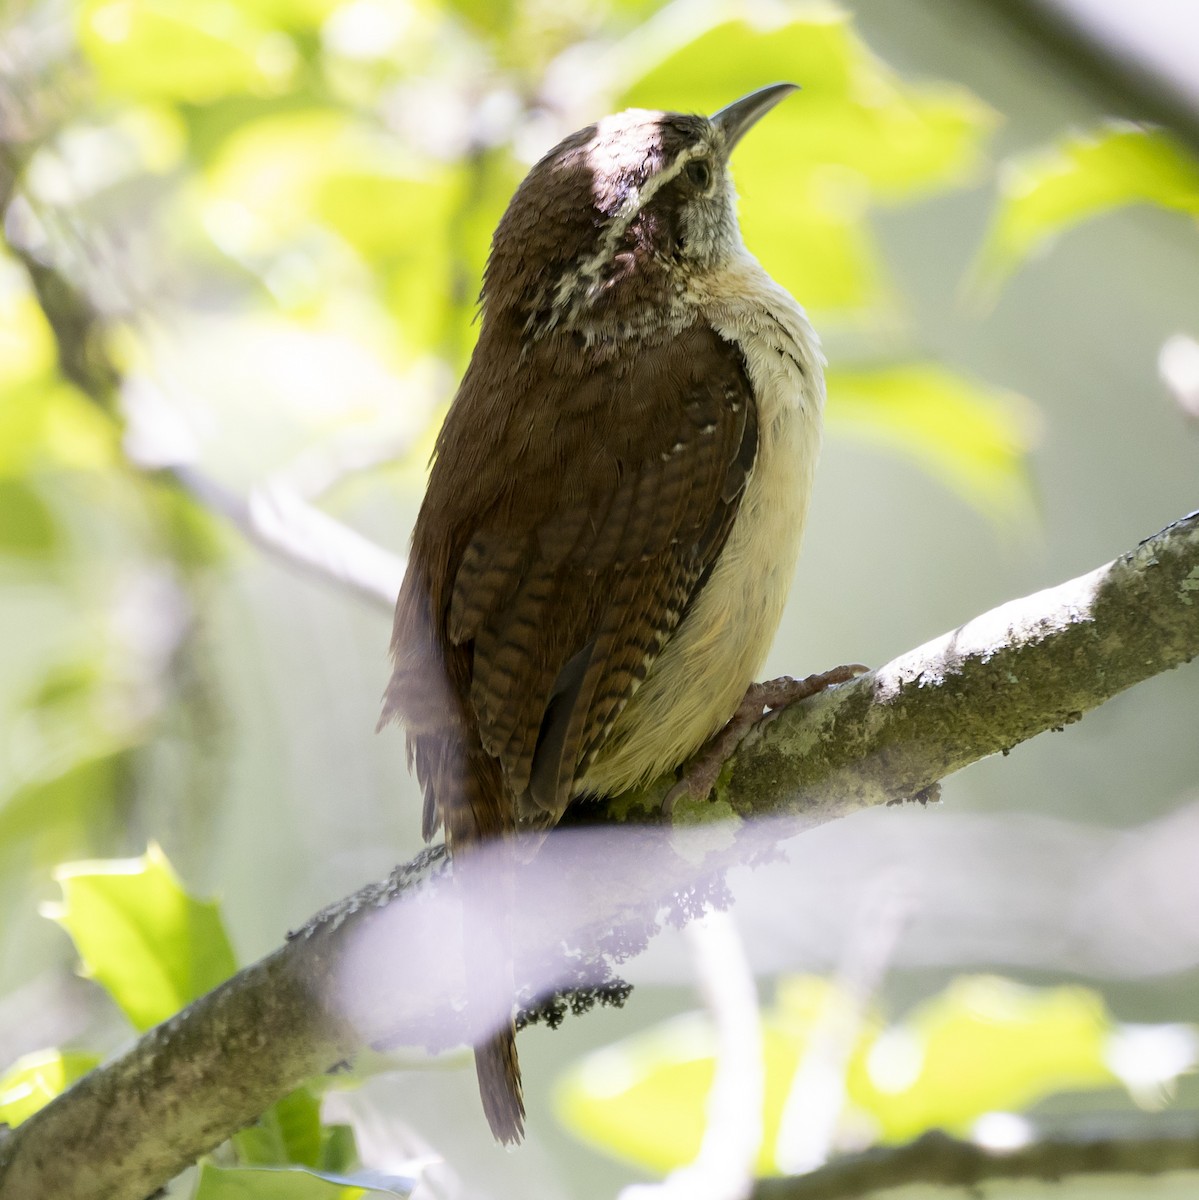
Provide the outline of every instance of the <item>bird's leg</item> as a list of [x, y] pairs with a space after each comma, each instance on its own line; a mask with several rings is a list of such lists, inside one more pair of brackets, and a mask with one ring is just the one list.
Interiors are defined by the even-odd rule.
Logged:
[[679, 801], [685, 799], [706, 799], [711, 794], [723, 765], [734, 752], [751, 729], [768, 723], [788, 706], [815, 695], [833, 685], [847, 682], [870, 669], [862, 664], [848, 664], [800, 679], [785, 676], [750, 685], [733, 716], [684, 766], [679, 780], [664, 799], [664, 810], [668, 816]]

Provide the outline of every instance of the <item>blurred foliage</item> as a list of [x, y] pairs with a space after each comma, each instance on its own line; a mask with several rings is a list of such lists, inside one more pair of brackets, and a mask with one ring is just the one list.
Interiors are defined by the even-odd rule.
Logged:
[[1030, 257], [1048, 247], [1057, 235], [1085, 220], [1118, 207], [1140, 203], [1151, 204], [1199, 218], [1199, 163], [1164, 130], [1122, 124], [1109, 124], [1087, 134], [1069, 136], [1052, 146], [1005, 162], [1000, 177], [999, 203], [974, 273], [979, 285], [992, 289]]
[[159, 847], [152, 844], [143, 857], [131, 860], [75, 863], [59, 868], [55, 876], [62, 889], [62, 903], [45, 909], [70, 935], [81, 959], [83, 974], [102, 985], [138, 1032], [151, 1028], [229, 977], [237, 966], [215, 902], [199, 902], [185, 892]]
[[1037, 411], [1020, 396], [996, 391], [931, 363], [910, 363], [871, 369], [831, 369], [827, 376], [830, 397], [829, 430], [887, 448], [904, 450], [927, 469], [1003, 527], [1030, 517], [1032, 491], [1027, 462], [1038, 431]]
[[[1109, 1089], [1122, 1081], [1112, 1064], [1121, 1029], [1096, 993], [1082, 988], [1033, 989], [996, 977], [963, 977], [913, 1010], [904, 1021], [890, 1025], [873, 1010], [860, 1023], [845, 1067], [845, 1103], [838, 1122], [837, 1145], [905, 1142], [932, 1128], [967, 1136], [978, 1118], [994, 1112], [1023, 1110], [1056, 1092]], [[682, 1016], [585, 1057], [562, 1075], [554, 1099], [559, 1117], [580, 1139], [621, 1158], [664, 1174], [694, 1160], [704, 1135], [707, 1097], [713, 1081], [715, 1034], [706, 1014]], [[786, 1158], [784, 1112], [808, 1054], [822, 1054], [841, 1033], [828, 1022], [855, 1007], [854, 998], [821, 978], [799, 977], [780, 981], [773, 1009], [763, 1014], [763, 1135], [757, 1164], [760, 1174], [780, 1174], [779, 1160]], [[1178, 1027], [1162, 1027], [1162, 1040], [1172, 1040]]]
[[0, 1123], [15, 1127], [100, 1063], [100, 1057], [93, 1053], [52, 1049], [22, 1057], [0, 1079]]

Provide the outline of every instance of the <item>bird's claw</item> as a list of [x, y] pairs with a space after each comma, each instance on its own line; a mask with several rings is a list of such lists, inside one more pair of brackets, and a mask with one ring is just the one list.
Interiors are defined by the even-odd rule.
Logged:
[[663, 810], [668, 817], [681, 800], [705, 800], [711, 795], [723, 766], [751, 730], [768, 723], [787, 707], [835, 685], [847, 682], [871, 670], [861, 664], [847, 664], [799, 679], [785, 676], [750, 685], [733, 716], [683, 767], [679, 780], [668, 792], [663, 803]]

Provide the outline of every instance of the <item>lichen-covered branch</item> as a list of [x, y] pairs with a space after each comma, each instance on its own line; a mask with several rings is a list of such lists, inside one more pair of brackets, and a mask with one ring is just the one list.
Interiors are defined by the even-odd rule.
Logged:
[[[918, 793], [966, 764], [1075, 719], [1122, 690], [1199, 654], [1199, 513], [1193, 513], [1088, 576], [1003, 606], [871, 673], [788, 710], [741, 746], [705, 811], [691, 807], [667, 827], [651, 803], [670, 781], [635, 799], [617, 798], [587, 809], [589, 830], [567, 830], [550, 838], [521, 875], [522, 906], [516, 914], [518, 976], [542, 992], [588, 980], [580, 961], [635, 954], [653, 930], [664, 897], [684, 895], [676, 910], [682, 920], [724, 864], [760, 850], [760, 839], [781, 836], [778, 822], [703, 823], [703, 815], [778, 816], [787, 830]], [[473, 1035], [463, 1022], [460, 957], [455, 948], [461, 887], [448, 888], [445, 854], [435, 849], [317, 917], [286, 945], [141, 1039], [126, 1055], [88, 1076], [0, 1142], [0, 1194], [7, 1200], [139, 1200], [305, 1079], [372, 1043], [442, 1045]], [[637, 814], [652, 824], [617, 829]], [[700, 825], [688, 840], [677, 819]], [[616, 846], [593, 840], [620, 835]]]
[[1067, 725], [1132, 685], [1189, 661], [1199, 653], [1199, 511], [1176, 522], [1107, 565], [1064, 584], [1003, 605], [865, 675], [779, 715], [738, 755], [721, 792], [735, 810], [761, 815], [799, 813], [807, 820], [829, 819], [867, 806], [913, 797], [969, 763], [1012, 747], [1042, 732]]

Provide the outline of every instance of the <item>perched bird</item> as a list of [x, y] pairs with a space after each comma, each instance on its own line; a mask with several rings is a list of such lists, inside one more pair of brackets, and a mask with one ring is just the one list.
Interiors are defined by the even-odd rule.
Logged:
[[[736, 714], [775, 634], [795, 566], [820, 441], [824, 386], [818, 341], [798, 304], [746, 251], [737, 222], [728, 157], [744, 133], [795, 87], [779, 83], [746, 96], [710, 117], [634, 109], [610, 116], [567, 137], [530, 170], [496, 229], [482, 288], [480, 338], [439, 436], [395, 618], [391, 678], [381, 721], [401, 719], [425, 799], [423, 830], [428, 839], [443, 822], [451, 852], [458, 858], [483, 841], [550, 830], [576, 796], [619, 792], [684, 764]], [[512, 1023], [475, 1050], [480, 1089], [490, 1127], [502, 1141], [520, 1140], [524, 1116]], [[750, 712], [761, 717], [765, 692], [750, 692]]]

